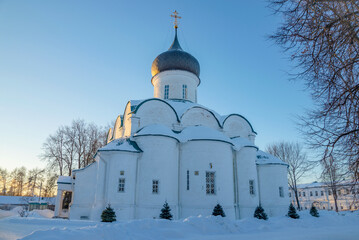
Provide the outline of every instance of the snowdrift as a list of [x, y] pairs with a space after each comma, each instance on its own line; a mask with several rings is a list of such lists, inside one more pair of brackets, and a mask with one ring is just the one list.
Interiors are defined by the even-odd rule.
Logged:
[[172, 221], [156, 219], [150, 219], [127, 221], [123, 221], [112, 223], [100, 223], [88, 222], [90, 226], [84, 226], [84, 221], [68, 221], [68, 227], [56, 228], [34, 232], [21, 239], [28, 240], [38, 240], [59, 239], [76, 240], [80, 239], [93, 240], [103, 239], [107, 240], [114, 239], [218, 239], [314, 239], [357, 239], [359, 232], [358, 226], [359, 222], [359, 212], [349, 213], [341, 215], [334, 212], [330, 212], [320, 211], [321, 217], [317, 218], [310, 216], [308, 212], [301, 212], [301, 219], [291, 219], [287, 217], [281, 217], [271, 218], [267, 221], [252, 218], [233, 221], [226, 218], [209, 216], [205, 217], [201, 216], [188, 218], [176, 221]]

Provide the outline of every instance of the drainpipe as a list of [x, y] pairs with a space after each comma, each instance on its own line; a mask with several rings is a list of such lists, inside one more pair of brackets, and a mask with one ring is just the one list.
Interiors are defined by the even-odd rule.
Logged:
[[181, 168], [180, 170], [181, 156], [181, 144], [182, 143], [178, 142], [178, 188], [177, 186], [178, 191], [177, 208], [177, 219], [180, 219], [181, 218], [180, 201], [180, 172]]
[[258, 183], [258, 194], [259, 204], [261, 207], [261, 196], [260, 181], [259, 167], [260, 166], [256, 164], [257, 175]]
[[233, 176], [234, 196], [234, 200], [235, 214], [235, 218], [238, 219], [239, 219], [239, 208], [238, 197], [239, 199], [238, 192], [238, 180], [237, 167], [236, 156], [236, 152], [232, 147], [232, 151], [233, 169]]
[[[100, 174], [101, 174], [99, 170], [101, 161], [104, 163], [105, 172], [104, 175], [103, 191], [102, 194], [103, 198], [103, 202], [102, 204], [107, 202], [107, 187], [106, 187], [108, 180], [107, 181], [108, 175], [108, 166], [107, 161], [103, 158], [102, 158], [101, 154], [97, 155], [99, 156], [98, 168], [97, 175], [97, 183], [96, 181], [97, 189], [101, 188], [97, 185], [99, 184]], [[100, 193], [96, 190], [94, 205], [95, 207], [97, 204], [98, 198], [97, 194], [99, 194]]]
[[134, 198], [134, 206], [133, 215], [133, 219], [136, 219], [137, 213], [137, 195], [138, 181], [139, 169], [138, 165], [139, 159], [142, 154], [142, 152], [136, 159], [136, 172], [135, 181]]

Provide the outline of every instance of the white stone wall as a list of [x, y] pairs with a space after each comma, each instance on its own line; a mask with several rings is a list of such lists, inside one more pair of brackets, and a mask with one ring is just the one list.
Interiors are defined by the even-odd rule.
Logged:
[[96, 162], [89, 166], [84, 169], [74, 172], [72, 176], [75, 176], [74, 184], [73, 201], [70, 210], [70, 219], [79, 219], [82, 217], [86, 217], [89, 219], [93, 219], [91, 213], [94, 203], [96, 193], [96, 189], [98, 169], [98, 162]]
[[[158, 218], [162, 207], [166, 200], [171, 207], [174, 217], [177, 218], [178, 193], [178, 147], [177, 140], [168, 137], [158, 136], [142, 136], [134, 138], [138, 145], [143, 151], [143, 152], [139, 160], [138, 173], [139, 180], [138, 181], [136, 197], [137, 197], [137, 201], [136, 218]], [[159, 190], [158, 194], [152, 193], [152, 180], [159, 180]]]
[[198, 77], [194, 74], [187, 71], [177, 70], [169, 70], [160, 73], [154, 76], [152, 80], [152, 84], [154, 85], [154, 97], [164, 99], [164, 93], [165, 85], [169, 85], [169, 99], [183, 99], [182, 88], [183, 84], [187, 85], [187, 99], [193, 102], [197, 102], [196, 95], [197, 87], [200, 81]]
[[[201, 214], [206, 216], [211, 214], [215, 205], [218, 203], [222, 205], [227, 217], [234, 219], [235, 215], [233, 203], [234, 202], [233, 161], [231, 145], [227, 143], [215, 141], [191, 141], [181, 145], [181, 166], [180, 170], [181, 174], [181, 217], [194, 216]], [[215, 172], [216, 181], [215, 183], [216, 195], [210, 195], [206, 194], [206, 171]], [[190, 176], [190, 189], [187, 191], [187, 170], [189, 170]], [[195, 171], [198, 171], [198, 175], [195, 175]]]
[[[257, 149], [253, 147], [246, 147], [237, 152], [236, 153], [236, 162], [238, 183], [237, 190], [238, 192], [237, 199], [239, 211], [239, 218], [252, 217], [254, 213], [255, 209], [259, 203], [259, 198], [258, 179], [256, 166], [255, 162]], [[250, 179], [254, 181], [254, 194], [250, 194], [249, 183]]]
[[[260, 202], [266, 213], [270, 216], [283, 216], [287, 214], [288, 209], [290, 202], [288, 191], [287, 169], [287, 165], [267, 164], [263, 165], [257, 165], [259, 182], [259, 190]], [[279, 187], [283, 187], [283, 197], [280, 197], [279, 192]]]

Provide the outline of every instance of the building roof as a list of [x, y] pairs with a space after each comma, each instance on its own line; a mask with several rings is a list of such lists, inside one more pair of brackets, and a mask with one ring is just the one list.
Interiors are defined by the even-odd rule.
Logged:
[[[324, 187], [328, 186], [328, 183], [323, 182], [319, 182], [315, 181], [311, 183], [302, 184], [298, 184], [297, 187], [298, 188], [315, 188]], [[358, 182], [354, 182], [349, 180], [344, 180], [337, 183], [338, 186], [345, 186], [359, 184]]]
[[106, 145], [98, 150], [99, 152], [104, 151], [117, 151], [132, 152], [139, 153], [143, 151], [138, 147], [138, 146], [136, 142], [131, 140], [128, 138], [119, 138], [121, 139], [116, 139], [110, 142]]
[[154, 76], [161, 72], [168, 70], [182, 70], [190, 72], [194, 74], [199, 78], [200, 72], [200, 67], [199, 63], [195, 57], [188, 53], [183, 50], [180, 45], [177, 36], [177, 27], [175, 33], [175, 37], [173, 43], [167, 51], [162, 53], [156, 57], [152, 64], [151, 70], [152, 76]]
[[228, 143], [234, 146], [238, 150], [244, 147], [253, 147], [258, 148], [248, 140], [244, 138], [239, 137], [231, 139], [221, 132], [211, 128], [204, 126], [190, 126], [186, 127], [181, 131], [173, 131], [168, 127], [164, 125], [160, 124], [151, 124], [153, 125], [148, 125], [144, 127], [139, 130], [133, 135], [134, 137], [143, 136], [164, 136], [173, 138], [180, 142], [194, 141], [198, 140], [219, 141]]
[[257, 156], [256, 163], [258, 165], [283, 165], [287, 166], [289, 165], [276, 157], [268, 153], [264, 152], [260, 150], [257, 152]]
[[57, 182], [59, 184], [70, 184], [72, 183], [71, 176], [59, 176]]
[[[0, 196], [0, 205], [21, 205], [26, 204], [30, 202], [39, 202], [39, 197], [20, 196]], [[55, 203], [55, 197], [45, 197], [47, 198], [42, 198], [41, 197], [40, 202], [45, 202], [49, 204], [50, 205], [54, 205]]]
[[131, 105], [131, 110], [134, 114], [135, 113], [139, 110], [142, 105], [143, 104], [149, 101], [159, 101], [163, 102], [167, 104], [172, 108], [176, 115], [178, 122], [186, 112], [193, 108], [199, 108], [204, 109], [212, 114], [216, 120], [219, 126], [219, 127], [223, 127], [227, 119], [231, 116], [237, 116], [241, 118], [246, 122], [247, 122], [251, 130], [254, 134], [257, 134], [254, 130], [251, 124], [246, 118], [239, 114], [221, 115], [219, 114], [215, 111], [197, 103], [192, 102], [187, 100], [180, 99], [162, 100], [164, 99], [154, 98], [149, 98], [151, 99], [137, 100], [131, 100], [129, 101]]

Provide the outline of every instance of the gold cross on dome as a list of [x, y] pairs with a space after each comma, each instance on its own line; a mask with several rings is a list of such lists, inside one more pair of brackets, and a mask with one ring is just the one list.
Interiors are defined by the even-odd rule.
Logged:
[[174, 23], [176, 30], [178, 27], [178, 23], [177, 19], [182, 19], [180, 18], [182, 17], [178, 16], [178, 12], [175, 10], [173, 13], [173, 15], [169, 15], [175, 19], [174, 22]]

